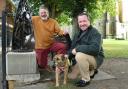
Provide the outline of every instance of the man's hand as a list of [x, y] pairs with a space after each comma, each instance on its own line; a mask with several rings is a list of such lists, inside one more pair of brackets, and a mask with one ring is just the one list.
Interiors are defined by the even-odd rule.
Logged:
[[72, 54], [75, 55], [76, 55], [76, 51], [75, 47], [72, 51]]

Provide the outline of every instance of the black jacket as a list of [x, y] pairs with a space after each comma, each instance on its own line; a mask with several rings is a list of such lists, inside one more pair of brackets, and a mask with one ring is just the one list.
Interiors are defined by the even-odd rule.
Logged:
[[74, 57], [72, 53], [71, 54], [72, 49], [74, 49], [75, 47], [76, 51], [76, 52], [80, 52], [90, 55], [94, 56], [96, 58], [97, 66], [98, 67], [102, 64], [104, 56], [102, 45], [102, 39], [101, 35], [95, 28], [90, 25], [87, 30], [82, 32], [81, 29], [78, 33], [78, 34], [75, 35], [73, 41], [72, 39], [72, 44], [71, 48], [69, 52], [70, 57]]

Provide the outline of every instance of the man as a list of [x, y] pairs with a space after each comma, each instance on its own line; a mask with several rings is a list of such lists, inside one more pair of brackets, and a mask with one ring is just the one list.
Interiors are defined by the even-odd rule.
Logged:
[[48, 60], [47, 58], [49, 53], [52, 52], [56, 52], [58, 54], [65, 54], [66, 52], [66, 46], [62, 43], [54, 42], [54, 35], [56, 34], [60, 35], [64, 35], [64, 31], [60, 29], [59, 25], [58, 25], [57, 21], [51, 18], [49, 18], [49, 13], [48, 8], [43, 5], [41, 5], [39, 9], [39, 16], [33, 16], [32, 19], [33, 26], [34, 30], [35, 42], [35, 48], [37, 63], [39, 67], [40, 68], [44, 69], [48, 69], [49, 68], [47, 64]]
[[81, 80], [75, 83], [75, 85], [79, 87], [83, 87], [89, 84], [90, 82], [90, 78], [93, 78], [96, 73], [98, 72], [97, 69], [102, 64], [104, 56], [102, 46], [102, 41], [101, 34], [90, 24], [90, 20], [87, 14], [86, 13], [82, 13], [80, 14], [79, 14], [77, 18], [78, 20], [78, 25], [80, 30], [79, 30], [78, 34], [75, 35], [73, 40], [72, 43], [71, 50], [69, 52], [69, 58], [74, 58], [76, 62], [73, 61], [73, 63], [75, 63], [73, 67], [72, 68], [72, 72], [67, 76], [71, 79], [75, 79], [78, 75], [79, 73], [81, 76]]

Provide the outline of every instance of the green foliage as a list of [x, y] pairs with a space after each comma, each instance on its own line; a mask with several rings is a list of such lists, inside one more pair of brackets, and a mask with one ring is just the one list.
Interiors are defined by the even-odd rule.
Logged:
[[38, 15], [39, 10], [39, 6], [43, 3], [39, 0], [28, 0], [28, 3], [33, 13], [33, 15]]
[[103, 13], [107, 12], [112, 16], [114, 16], [116, 13], [116, 7], [115, 9], [116, 4], [116, 0], [96, 0], [95, 2], [91, 2], [86, 5], [85, 7], [87, 10], [87, 14], [88, 12], [90, 16], [93, 23], [94, 20], [103, 16]]
[[68, 24], [67, 25], [71, 24], [71, 18], [69, 17], [70, 16], [65, 13], [61, 13], [58, 17], [57, 19], [56, 17], [57, 21], [61, 24], [60, 25]]
[[[93, 21], [98, 18], [101, 17], [104, 12], [109, 12], [111, 16], [112, 15], [115, 15], [116, 9], [115, 10], [116, 0], [67, 0], [69, 1], [61, 0], [28, 0], [31, 7], [34, 15], [37, 15], [38, 13], [38, 11], [39, 5], [44, 4], [49, 7], [50, 12], [50, 16], [53, 18], [58, 18], [58, 21], [62, 21], [62, 23], [69, 20], [65, 20], [66, 17], [71, 17], [73, 18], [77, 16], [80, 12], [85, 11], [88, 13], [89, 13], [90, 16], [92, 21]], [[69, 12], [68, 13], [68, 14], [66, 13], [66, 16], [65, 13], [65, 12]], [[63, 16], [60, 16], [61, 15]]]
[[103, 3], [103, 9], [107, 11], [105, 12], [109, 12], [110, 15], [113, 16], [116, 14], [116, 1], [118, 0], [105, 0]]

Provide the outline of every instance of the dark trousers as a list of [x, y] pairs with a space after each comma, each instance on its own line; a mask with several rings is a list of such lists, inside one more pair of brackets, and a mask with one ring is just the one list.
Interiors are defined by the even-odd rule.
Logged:
[[46, 49], [38, 49], [34, 50], [36, 51], [36, 57], [38, 66], [42, 68], [46, 68], [48, 63], [48, 54], [51, 52], [55, 52], [57, 54], [65, 54], [66, 52], [66, 45], [62, 43], [57, 42], [53, 43], [53, 44], [50, 48]]

